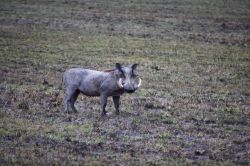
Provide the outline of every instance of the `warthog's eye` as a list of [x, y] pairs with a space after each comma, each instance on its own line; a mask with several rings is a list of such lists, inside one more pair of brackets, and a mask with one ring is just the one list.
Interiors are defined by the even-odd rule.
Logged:
[[125, 78], [125, 75], [123, 74], [121, 74], [121, 78]]
[[121, 70], [120, 69], [121, 75], [120, 73], [121, 78], [125, 78], [125, 75], [123, 71]]
[[138, 77], [138, 75], [133, 73], [132, 74], [131, 76], [134, 78]]

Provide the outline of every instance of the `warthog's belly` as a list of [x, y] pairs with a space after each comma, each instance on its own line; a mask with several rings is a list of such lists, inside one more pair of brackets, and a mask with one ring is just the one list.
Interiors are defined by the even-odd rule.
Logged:
[[93, 91], [92, 89], [92, 91], [85, 89], [84, 90], [80, 90], [81, 93], [87, 96], [100, 96], [100, 92], [98, 91]]

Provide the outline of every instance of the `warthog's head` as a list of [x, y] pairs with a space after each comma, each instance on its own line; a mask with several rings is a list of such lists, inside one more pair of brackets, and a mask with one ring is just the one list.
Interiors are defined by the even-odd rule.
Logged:
[[118, 82], [117, 82], [119, 87], [124, 89], [125, 91], [129, 93], [133, 93], [136, 89], [140, 87], [141, 83], [141, 79], [139, 77], [136, 73], [136, 68], [138, 65], [139, 64], [135, 64], [127, 66], [122, 66], [118, 63], [116, 63], [116, 68], [115, 72], [117, 76], [118, 80]]

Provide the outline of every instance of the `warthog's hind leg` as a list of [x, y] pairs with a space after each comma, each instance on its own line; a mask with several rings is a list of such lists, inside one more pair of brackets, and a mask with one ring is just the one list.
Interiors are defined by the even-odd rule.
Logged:
[[76, 101], [78, 96], [80, 93], [80, 92], [78, 89], [76, 90], [75, 91], [72, 95], [71, 100], [70, 98], [70, 103], [71, 107], [74, 112], [77, 112], [77, 110], [74, 105], [75, 101]]
[[72, 102], [72, 96], [74, 95], [75, 91], [75, 89], [67, 87], [66, 92], [64, 99], [64, 110], [65, 112], [69, 112], [69, 104], [72, 108], [71, 100]]

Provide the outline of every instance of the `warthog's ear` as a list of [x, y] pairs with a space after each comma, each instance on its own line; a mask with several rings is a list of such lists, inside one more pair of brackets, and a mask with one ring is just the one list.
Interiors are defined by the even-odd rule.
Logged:
[[117, 70], [122, 71], [121, 69], [122, 67], [120, 63], [116, 63], [116, 69], [119, 69]]
[[132, 76], [135, 76], [133, 77], [139, 76], [135, 73], [137, 72], [135, 71], [138, 65], [139, 64], [134, 64], [130, 67], [132, 67]]
[[138, 64], [133, 64], [132, 67], [133, 71], [134, 70], [137, 68]]
[[123, 72], [122, 67], [120, 63], [116, 63], [116, 69], [118, 70], [117, 74], [123, 76], [124, 78], [124, 70]]

